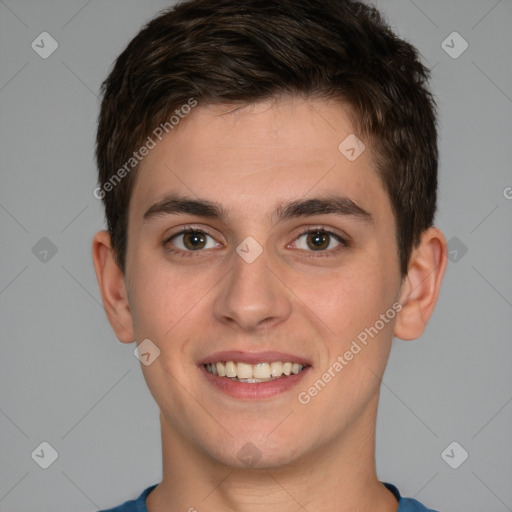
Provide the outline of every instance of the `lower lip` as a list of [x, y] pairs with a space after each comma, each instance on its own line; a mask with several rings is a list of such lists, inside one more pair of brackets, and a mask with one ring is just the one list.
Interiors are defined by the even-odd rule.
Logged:
[[289, 390], [293, 387], [304, 377], [305, 373], [309, 370], [310, 366], [303, 369], [300, 373], [282, 377], [268, 382], [252, 383], [247, 383], [239, 382], [233, 379], [224, 377], [220, 377], [207, 371], [203, 364], [199, 366], [202, 372], [211, 384], [221, 391], [235, 398], [244, 399], [260, 399], [269, 398], [285, 392]]

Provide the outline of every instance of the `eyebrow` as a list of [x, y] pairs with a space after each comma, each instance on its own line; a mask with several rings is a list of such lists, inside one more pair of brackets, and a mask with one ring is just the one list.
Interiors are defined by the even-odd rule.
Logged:
[[[276, 223], [289, 219], [310, 216], [330, 214], [352, 217], [369, 223], [373, 221], [372, 215], [346, 196], [329, 195], [325, 197], [295, 200], [288, 202], [280, 202], [272, 214], [272, 219]], [[167, 215], [180, 214], [189, 214], [223, 221], [229, 217], [229, 212], [221, 204], [208, 200], [199, 198], [197, 199], [173, 194], [165, 197], [150, 207], [143, 215], [144, 222], [148, 222], [154, 218]]]

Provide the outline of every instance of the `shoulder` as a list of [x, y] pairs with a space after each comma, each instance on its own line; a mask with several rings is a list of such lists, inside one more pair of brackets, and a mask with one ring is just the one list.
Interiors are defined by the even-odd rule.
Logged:
[[122, 504], [116, 507], [99, 511], [100, 512], [147, 512], [146, 501], [147, 495], [159, 484], [155, 484], [145, 489], [136, 500], [132, 500], [126, 501]]
[[412, 498], [406, 498], [401, 496], [399, 491], [394, 485], [387, 483], [383, 482], [386, 487], [392, 492], [397, 499], [399, 504], [397, 512], [438, 512], [434, 510], [427, 508], [422, 504], [418, 501]]

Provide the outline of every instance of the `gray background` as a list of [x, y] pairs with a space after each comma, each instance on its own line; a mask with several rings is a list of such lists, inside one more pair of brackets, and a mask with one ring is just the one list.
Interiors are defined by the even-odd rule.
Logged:
[[[92, 195], [96, 179], [93, 152], [99, 88], [113, 61], [142, 25], [169, 2], [154, 0], [52, 1], [6, 0], [0, 3], [0, 310], [1, 339], [0, 380], [0, 512], [90, 511], [113, 506], [136, 496], [146, 487], [161, 480], [161, 463], [158, 409], [147, 389], [132, 346], [117, 342], [103, 312], [90, 254], [92, 236], [104, 226], [101, 205]], [[512, 2], [508, 0], [382, 0], [377, 3], [398, 33], [417, 45], [426, 63], [433, 67], [432, 87], [440, 107], [440, 205], [437, 223], [447, 236], [452, 254], [438, 306], [425, 335], [414, 343], [395, 340], [382, 387], [377, 439], [378, 476], [383, 480], [397, 484], [403, 495], [412, 496], [441, 511], [494, 512], [512, 510], [512, 314], [512, 216], [512, 141]], [[48, 31], [60, 46], [51, 56], [43, 60], [30, 46], [42, 31]], [[457, 441], [470, 455], [458, 469], [452, 469], [440, 455], [452, 441]], [[60, 454], [48, 469], [42, 469], [30, 455], [45, 440]], [[468, 49], [455, 60], [443, 49], [442, 42], [455, 30], [469, 43]], [[448, 38], [452, 53], [461, 49], [461, 40]], [[449, 454], [455, 463], [461, 452], [459, 448]], [[58, 251], [43, 253], [49, 246], [46, 236]]]

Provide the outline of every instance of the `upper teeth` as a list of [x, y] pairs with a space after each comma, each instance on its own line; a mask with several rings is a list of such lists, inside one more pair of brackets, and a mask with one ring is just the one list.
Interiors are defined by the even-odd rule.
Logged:
[[287, 362], [283, 363], [279, 361], [269, 363], [264, 362], [253, 365], [241, 362], [228, 361], [224, 362], [210, 363], [205, 365], [207, 370], [212, 373], [218, 376], [242, 379], [269, 379], [281, 377], [283, 374], [288, 376], [292, 373], [297, 375], [303, 368], [303, 364]]

